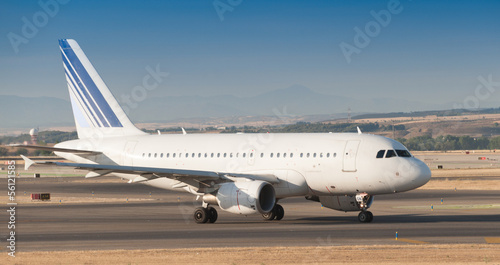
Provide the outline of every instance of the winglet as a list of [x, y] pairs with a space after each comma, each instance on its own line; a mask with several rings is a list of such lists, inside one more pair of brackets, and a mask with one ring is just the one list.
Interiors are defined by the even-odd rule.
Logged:
[[362, 132], [359, 127], [360, 126], [357, 126], [357, 130], [358, 134], [362, 134]]
[[33, 164], [37, 164], [32, 160], [23, 155], [20, 155], [23, 159], [25, 162], [25, 170], [28, 170], [30, 166], [31, 167]]

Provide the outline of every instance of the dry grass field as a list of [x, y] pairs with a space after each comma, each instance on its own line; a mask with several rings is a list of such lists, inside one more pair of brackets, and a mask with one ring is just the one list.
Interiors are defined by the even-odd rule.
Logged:
[[468, 245], [415, 245], [395, 242], [393, 245], [358, 246], [289, 247], [276, 247], [270, 248], [264, 247], [234, 248], [172, 249], [142, 250], [79, 251], [55, 252], [30, 252], [20, 253], [14, 258], [5, 256], [0, 260], [0, 264], [136, 264], [225, 264], [372, 264], [500, 264], [500, 244]]

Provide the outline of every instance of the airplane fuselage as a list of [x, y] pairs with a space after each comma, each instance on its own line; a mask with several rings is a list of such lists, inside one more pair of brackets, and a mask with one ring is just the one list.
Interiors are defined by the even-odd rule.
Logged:
[[[408, 191], [424, 184], [430, 179], [430, 172], [423, 162], [414, 157], [376, 157], [379, 150], [407, 150], [398, 142], [384, 137], [366, 134], [343, 133], [279, 134], [183, 134], [149, 135], [130, 138], [124, 137], [103, 138], [94, 142], [87, 140], [77, 140], [61, 143], [56, 147], [71, 148], [81, 148], [87, 145], [93, 145], [92, 150], [102, 151], [103, 155], [83, 157], [66, 153], [56, 153], [60, 156], [81, 163], [111, 164], [134, 166], [163, 168], [192, 169], [219, 172], [228, 172], [269, 174], [277, 176], [281, 182], [274, 185], [277, 198], [310, 195], [352, 195], [363, 193], [374, 195]], [[177, 181], [166, 178], [147, 180], [145, 184], [165, 189], [176, 190]], [[131, 180], [138, 176], [127, 174], [114, 174]], [[193, 187], [196, 191], [204, 186]]]

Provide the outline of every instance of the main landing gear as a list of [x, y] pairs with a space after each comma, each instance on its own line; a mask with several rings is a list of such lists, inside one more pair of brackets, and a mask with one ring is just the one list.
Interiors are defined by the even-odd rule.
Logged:
[[263, 214], [262, 215], [265, 220], [271, 221], [275, 219], [277, 220], [281, 220], [284, 216], [284, 210], [282, 206], [278, 204], [276, 204], [273, 209], [270, 212]]
[[207, 207], [198, 207], [194, 212], [194, 219], [196, 223], [207, 223], [207, 222], [211, 223], [215, 223], [217, 219], [218, 215], [218, 214], [215, 208], [209, 206]]

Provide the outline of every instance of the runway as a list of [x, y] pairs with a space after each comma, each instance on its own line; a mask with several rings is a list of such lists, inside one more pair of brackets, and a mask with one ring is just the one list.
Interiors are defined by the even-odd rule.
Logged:
[[[138, 184], [129, 184], [116, 179], [107, 177], [96, 180], [86, 180], [80, 177], [40, 178], [39, 179], [23, 178], [17, 180], [18, 200], [23, 199], [35, 192], [50, 192], [54, 200], [44, 203], [18, 203], [16, 224], [17, 246], [19, 251], [85, 250], [214, 247], [358, 245], [448, 243], [483, 243], [494, 242], [500, 238], [500, 200], [498, 191], [418, 190], [392, 195], [376, 196], [371, 209], [375, 217], [372, 223], [366, 224], [357, 222], [357, 212], [344, 213], [324, 208], [318, 203], [296, 198], [280, 201], [286, 212], [282, 221], [264, 221], [259, 215], [241, 216], [224, 212], [218, 208], [219, 218], [215, 224], [196, 224], [192, 219], [193, 210], [200, 205], [192, 195], [167, 191]], [[7, 224], [7, 215], [3, 213], [1, 222]], [[7, 186], [5, 179], [1, 179], [1, 185]], [[394, 240], [398, 231], [398, 241]], [[3, 229], [2, 237], [6, 236]]]

